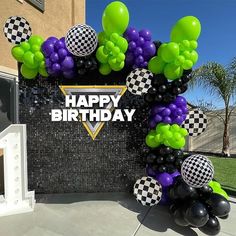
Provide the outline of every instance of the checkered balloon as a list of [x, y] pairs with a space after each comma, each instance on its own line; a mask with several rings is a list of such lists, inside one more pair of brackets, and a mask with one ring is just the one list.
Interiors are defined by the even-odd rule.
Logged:
[[7, 38], [9, 42], [15, 44], [19, 44], [22, 42], [27, 41], [30, 37], [32, 33], [31, 28], [28, 22], [25, 18], [17, 16], [10, 16], [5, 23], [3, 30], [4, 32], [5, 37]]
[[138, 202], [145, 206], [152, 206], [158, 204], [158, 203], [161, 199], [162, 195], [162, 186], [154, 179], [150, 177], [142, 177], [142, 178], [137, 180], [134, 186], [134, 194]]
[[182, 125], [183, 128], [187, 129], [189, 136], [197, 136], [204, 132], [207, 126], [207, 118], [203, 111], [196, 109], [189, 111], [188, 115], [187, 115], [186, 119]]
[[73, 55], [82, 57], [87, 56], [91, 54], [95, 51], [98, 42], [97, 35], [94, 29], [91, 27], [87, 25], [83, 24], [78, 24], [80, 25], [76, 25], [69, 29], [65, 38], [66, 47]]
[[128, 76], [126, 80], [126, 85], [128, 89], [132, 94], [137, 95], [142, 95], [146, 93], [151, 86], [151, 80], [153, 76], [153, 75], [149, 70], [145, 69], [138, 68], [134, 70], [128, 75]]
[[193, 187], [196, 188], [200, 188], [206, 185], [213, 179], [214, 173], [214, 168], [212, 162], [206, 157], [202, 155], [192, 155], [186, 159], [183, 163], [181, 167], [181, 172], [183, 179], [188, 185]]

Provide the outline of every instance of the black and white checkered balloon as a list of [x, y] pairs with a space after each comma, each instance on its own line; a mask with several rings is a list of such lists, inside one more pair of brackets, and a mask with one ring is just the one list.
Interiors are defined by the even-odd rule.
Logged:
[[76, 25], [69, 29], [65, 38], [66, 47], [73, 55], [82, 57], [87, 56], [91, 54], [95, 51], [98, 42], [97, 35], [94, 29], [91, 27], [87, 25], [83, 24], [78, 24], [80, 25]]
[[142, 178], [137, 180], [134, 186], [134, 194], [138, 202], [145, 206], [152, 206], [158, 204], [158, 203], [161, 199], [162, 195], [162, 186], [154, 179], [150, 177], [142, 177]]
[[181, 172], [183, 179], [188, 185], [193, 187], [196, 188], [200, 188], [206, 185], [213, 179], [214, 173], [214, 168], [212, 163], [207, 157], [197, 154], [199, 155], [192, 155], [187, 158], [183, 163], [181, 167]]
[[183, 128], [187, 129], [189, 136], [197, 136], [204, 132], [207, 126], [207, 118], [203, 111], [196, 109], [189, 111], [188, 115], [187, 115], [186, 119], [182, 125]]
[[126, 85], [128, 89], [132, 94], [137, 95], [142, 95], [146, 93], [151, 86], [151, 80], [153, 76], [153, 75], [149, 70], [141, 68], [136, 68], [138, 69], [133, 70], [128, 76], [126, 80]]
[[19, 44], [22, 42], [27, 41], [30, 37], [32, 33], [31, 28], [28, 22], [25, 18], [18, 16], [10, 16], [6, 21], [3, 29], [5, 37], [7, 38], [10, 43]]

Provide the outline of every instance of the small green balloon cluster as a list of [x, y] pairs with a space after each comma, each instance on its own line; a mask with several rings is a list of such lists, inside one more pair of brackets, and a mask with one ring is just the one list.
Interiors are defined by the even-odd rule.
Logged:
[[102, 32], [98, 35], [99, 41], [99, 47], [96, 53], [96, 57], [100, 64], [99, 70], [102, 75], [108, 75], [112, 70], [117, 71], [122, 70], [125, 64], [125, 53], [128, 48], [128, 43], [126, 39], [122, 37], [123, 34], [127, 28], [129, 23], [129, 12], [125, 4], [119, 1], [114, 1], [108, 5], [105, 9], [103, 13], [102, 22], [104, 32]]
[[188, 133], [185, 128], [181, 128], [179, 125], [175, 124], [171, 125], [162, 123], [160, 123], [156, 126], [156, 130], [151, 130], [146, 137], [146, 145], [152, 148], [155, 148], [163, 144], [167, 146], [171, 147], [175, 149], [180, 149], [184, 147], [185, 143], [185, 135], [186, 137]]
[[183, 70], [187, 70], [191, 69], [198, 59], [198, 55], [196, 49], [198, 46], [197, 40], [200, 34], [201, 30], [201, 25], [199, 21], [196, 17], [191, 16], [187, 16], [180, 19], [175, 25], [172, 29], [171, 34], [171, 42], [162, 44], [159, 48], [156, 56], [152, 58], [149, 62], [148, 67], [153, 73], [158, 74], [164, 74], [166, 78], [170, 80], [174, 80], [180, 78], [183, 74]]
[[213, 189], [213, 192], [223, 196], [224, 197], [228, 200], [229, 198], [228, 194], [222, 189], [220, 183], [219, 183], [216, 181], [212, 181], [214, 180], [210, 181], [208, 185]]
[[45, 77], [48, 76], [46, 69], [45, 62], [45, 58], [42, 52], [41, 51], [41, 46], [44, 40], [39, 36], [35, 35], [34, 35], [30, 37], [28, 41], [25, 41], [18, 45], [13, 47], [11, 52], [13, 57], [19, 62], [23, 63], [20, 70], [21, 70], [21, 74], [27, 79], [32, 79], [36, 77], [38, 73]]
[[128, 43], [126, 39], [122, 37], [118, 34], [117, 33], [113, 33], [109, 36], [106, 35], [105, 32], [102, 32], [98, 35], [99, 45], [101, 45], [98, 49], [96, 53], [96, 57], [101, 64], [100, 63], [99, 71], [102, 75], [106, 75], [110, 73], [113, 69], [115, 71], [119, 71], [124, 68], [125, 62], [125, 51], [126, 53], [128, 47]]

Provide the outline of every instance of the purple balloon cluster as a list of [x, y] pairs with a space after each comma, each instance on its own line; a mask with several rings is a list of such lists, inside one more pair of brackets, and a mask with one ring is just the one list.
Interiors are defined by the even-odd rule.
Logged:
[[150, 167], [148, 166], [146, 169], [147, 175], [152, 177], [154, 178], [161, 184], [162, 188], [162, 197], [160, 203], [160, 204], [165, 205], [170, 203], [170, 200], [168, 196], [168, 191], [170, 187], [174, 184], [176, 178], [181, 175], [179, 171], [175, 171], [175, 172], [171, 174], [166, 172], [162, 173], [159, 173], [155, 171]]
[[163, 123], [172, 124], [176, 124], [181, 125], [186, 118], [188, 112], [187, 103], [186, 99], [185, 98], [181, 96], [177, 96], [175, 100], [171, 103], [170, 104], [162, 105], [158, 104], [153, 106], [151, 110], [151, 115], [149, 119], [149, 126], [151, 129], [155, 128], [157, 124], [161, 122]]
[[66, 78], [73, 78], [75, 75], [75, 64], [72, 55], [67, 49], [65, 43], [65, 38], [58, 39], [55, 37], [50, 37], [43, 43], [42, 47], [42, 51], [44, 55], [46, 58], [46, 68], [49, 75], [54, 76], [58, 76], [62, 75]]
[[126, 31], [124, 35], [124, 36], [127, 40], [129, 44], [127, 53], [126, 54], [126, 64], [133, 67], [133, 69], [138, 68], [146, 68], [148, 64], [148, 62], [156, 53], [156, 48], [155, 44], [151, 41], [151, 33], [148, 29], [144, 29], [138, 32], [135, 28], [129, 27]]

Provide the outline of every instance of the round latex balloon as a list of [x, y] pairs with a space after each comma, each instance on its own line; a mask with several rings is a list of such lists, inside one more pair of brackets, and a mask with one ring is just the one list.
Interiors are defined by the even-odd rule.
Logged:
[[133, 70], [128, 76], [126, 80], [126, 85], [128, 89], [132, 94], [137, 95], [141, 95], [147, 93], [148, 90], [151, 86], [151, 80], [153, 76], [153, 75], [150, 71], [145, 69], [141, 69], [137, 68], [138, 69]]
[[134, 194], [138, 202], [145, 206], [152, 206], [156, 205], [161, 201], [162, 193], [162, 187], [154, 178], [148, 177], [142, 177], [142, 178], [137, 180], [134, 186]]
[[103, 28], [106, 34], [109, 35], [113, 33], [123, 34], [125, 31], [129, 23], [129, 12], [125, 4], [119, 1], [113, 1], [115, 2], [111, 2], [105, 9], [103, 14], [102, 21]]
[[184, 181], [190, 186], [196, 188], [200, 188], [207, 184], [213, 179], [214, 173], [214, 168], [211, 161], [206, 157], [202, 155], [192, 155], [186, 159], [183, 163], [181, 167], [181, 173]]
[[94, 29], [91, 27], [87, 25], [83, 24], [78, 24], [80, 25], [76, 25], [69, 29], [66, 36], [65, 41], [67, 49], [73, 54], [73, 55], [82, 57], [83, 56], [87, 56], [91, 54], [95, 51], [98, 42], [97, 35]]
[[203, 111], [196, 109], [190, 111], [189, 112], [182, 126], [184, 128], [188, 130], [189, 136], [197, 136], [204, 132], [207, 126], [207, 118]]
[[22, 42], [27, 41], [30, 37], [32, 33], [31, 28], [28, 22], [24, 17], [16, 16], [10, 16], [5, 23], [3, 30], [4, 32], [5, 37], [7, 38], [9, 42], [15, 44], [19, 44]]
[[184, 40], [197, 40], [201, 32], [201, 26], [200, 22], [196, 17], [192, 16], [186, 16], [177, 21], [177, 22], [172, 29], [171, 34], [171, 41], [176, 42], [180, 42]]

